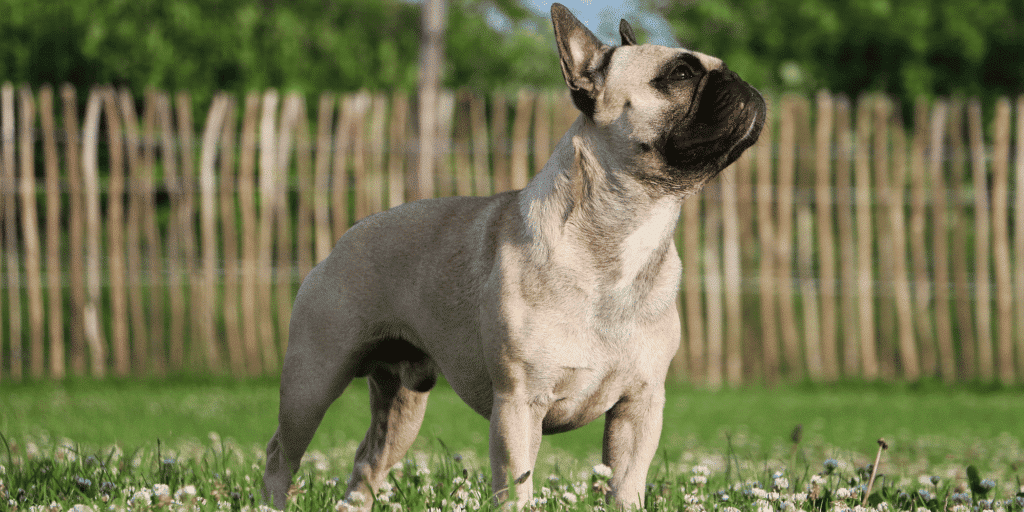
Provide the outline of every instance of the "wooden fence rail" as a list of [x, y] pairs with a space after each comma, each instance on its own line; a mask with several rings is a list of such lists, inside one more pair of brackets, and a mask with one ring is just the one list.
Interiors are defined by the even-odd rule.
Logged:
[[[417, 177], [413, 99], [403, 94], [323, 94], [311, 115], [303, 97], [270, 91], [241, 98], [219, 94], [197, 123], [190, 95], [149, 91], [139, 103], [128, 91], [96, 86], [81, 107], [73, 87], [32, 89], [3, 84], [0, 97], [0, 381], [81, 376], [128, 376], [207, 372], [249, 376], [278, 372], [285, 345], [291, 300], [301, 279], [355, 220], [411, 199], [425, 178], [438, 196], [489, 194], [525, 185], [577, 114], [564, 95], [521, 91], [514, 96], [445, 93], [439, 105], [441, 134], [435, 174]], [[672, 369], [676, 377], [711, 386], [798, 379], [829, 381], [839, 378], [1024, 382], [1024, 98], [998, 100], [993, 112], [984, 112], [978, 99], [918, 101], [908, 130], [891, 100], [875, 95], [850, 100], [823, 92], [813, 98], [777, 97], [760, 142], [698, 195], [685, 202], [677, 238], [684, 267], [679, 299], [684, 339]]]

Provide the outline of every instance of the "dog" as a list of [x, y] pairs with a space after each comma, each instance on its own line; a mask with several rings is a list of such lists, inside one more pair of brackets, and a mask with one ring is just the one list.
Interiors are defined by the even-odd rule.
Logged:
[[372, 424], [357, 450], [345, 498], [357, 491], [371, 497], [417, 436], [431, 388], [440, 372], [469, 407], [490, 420], [489, 453], [496, 502], [520, 508], [532, 502], [532, 475], [542, 435], [568, 431], [606, 415], [602, 459], [612, 470], [610, 498], [620, 507], [643, 507], [647, 473], [661, 434], [667, 370], [680, 342], [680, 322], [676, 306], [681, 267], [673, 236], [683, 200], [700, 189], [757, 140], [767, 111], [762, 96], [715, 57], [683, 49], [638, 43], [628, 22], [620, 21], [621, 46], [604, 45], [562, 5], [554, 3], [551, 14], [563, 76], [580, 114], [543, 168], [524, 189], [483, 197], [453, 197], [410, 202], [361, 220], [343, 235], [328, 257], [307, 275], [296, 296], [289, 328], [289, 341], [282, 370], [278, 429], [268, 444], [263, 495], [275, 508], [284, 508], [291, 479], [327, 408], [355, 377], [368, 377]]

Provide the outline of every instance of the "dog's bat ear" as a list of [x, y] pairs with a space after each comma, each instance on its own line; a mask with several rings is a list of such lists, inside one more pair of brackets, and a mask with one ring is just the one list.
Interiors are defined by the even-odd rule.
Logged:
[[621, 38], [622, 44], [623, 46], [630, 45], [636, 45], [637, 43], [636, 37], [631, 26], [625, 19], [620, 19], [619, 31]]
[[595, 100], [597, 92], [603, 85], [605, 68], [612, 48], [602, 43], [564, 6], [558, 3], [552, 3], [551, 16], [563, 74], [575, 104], [583, 112], [592, 118], [595, 108]]

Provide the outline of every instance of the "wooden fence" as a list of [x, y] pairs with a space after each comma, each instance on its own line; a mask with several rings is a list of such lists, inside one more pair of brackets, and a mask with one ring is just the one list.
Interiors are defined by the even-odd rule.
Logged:
[[[0, 381], [64, 377], [69, 375], [126, 376], [205, 372], [257, 375], [278, 372], [285, 344], [291, 302], [299, 281], [356, 219], [411, 199], [418, 188], [411, 98], [402, 94], [324, 94], [312, 116], [302, 97], [270, 91], [244, 97], [216, 95], [196, 135], [194, 105], [188, 95], [150, 91], [139, 106], [129, 92], [106, 87], [92, 88], [82, 110], [75, 89], [61, 87], [59, 110], [53, 89], [16, 89], [7, 83], [0, 90], [0, 248]], [[889, 99], [867, 95], [854, 103], [823, 92], [813, 99], [786, 95], [771, 103], [772, 118], [758, 144], [705, 190], [685, 203], [678, 238], [684, 269], [680, 301], [684, 342], [673, 366], [676, 377], [712, 386], [799, 379], [828, 381], [840, 378], [1024, 382], [1024, 209], [1024, 98], [998, 101], [988, 124], [977, 99], [917, 102], [909, 134]], [[564, 95], [520, 91], [515, 97], [448, 94], [442, 100], [437, 172], [430, 179], [438, 196], [487, 194], [524, 186], [577, 114]]]

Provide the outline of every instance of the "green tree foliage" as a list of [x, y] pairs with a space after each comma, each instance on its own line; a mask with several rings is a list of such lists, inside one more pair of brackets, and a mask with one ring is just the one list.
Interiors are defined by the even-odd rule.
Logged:
[[[71, 82], [83, 90], [97, 82], [131, 86], [136, 92], [148, 87], [190, 91], [202, 102], [218, 89], [240, 93], [274, 87], [313, 95], [325, 90], [416, 90], [420, 3], [395, 0], [0, 0], [0, 80], [32, 84]], [[990, 96], [1019, 93], [1024, 82], [1024, 2], [1017, 0], [704, 0], [641, 0], [637, 5], [663, 13], [684, 46], [721, 56], [731, 67], [761, 89], [806, 92], [824, 88], [855, 95], [865, 91], [886, 91], [908, 102], [918, 95], [957, 94]], [[529, 11], [522, 0], [449, 0], [446, 48], [445, 86], [490, 90], [523, 86], [558, 87], [561, 83], [547, 16]]]
[[[137, 0], [0, 0], [0, 80], [32, 84], [72, 82], [82, 90], [96, 83], [127, 85], [140, 92], [147, 87], [191, 91], [199, 101], [208, 100], [216, 90], [243, 92], [273, 87], [313, 94], [328, 90], [416, 90], [420, 23], [420, 4], [396, 0]], [[499, 0], [496, 4], [453, 0], [449, 8], [447, 85], [493, 88], [510, 76], [515, 84], [553, 85], [559, 76], [549, 63], [539, 64], [536, 55], [554, 52], [546, 46], [553, 43], [527, 28], [543, 20], [509, 0]], [[511, 30], [498, 32], [484, 20], [488, 13], [505, 17]]]
[[721, 56], [729, 66], [756, 85], [770, 89], [809, 92], [821, 87], [853, 95], [866, 91], [884, 91], [898, 96], [907, 102], [920, 95], [965, 94], [987, 96], [1021, 93], [1024, 82], [1024, 4], [1018, 0], [853, 0], [840, 2], [829, 0], [718, 0], [665, 3], [660, 9], [684, 45]]

